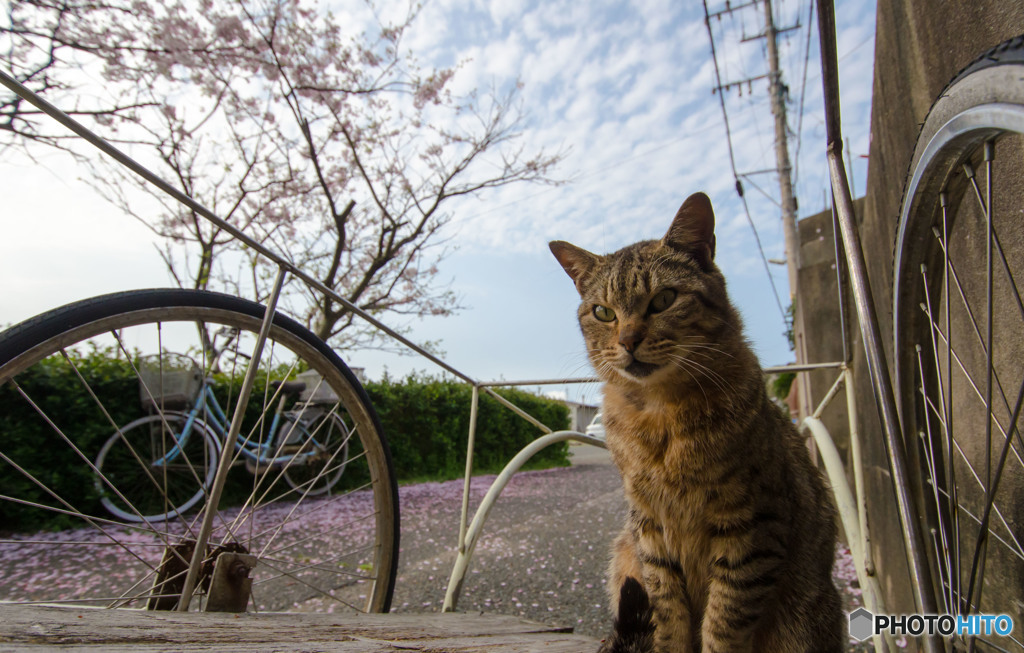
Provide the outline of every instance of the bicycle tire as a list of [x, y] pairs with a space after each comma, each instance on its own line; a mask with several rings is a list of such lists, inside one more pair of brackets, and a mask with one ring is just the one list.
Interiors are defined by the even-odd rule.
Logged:
[[[1024, 182], [1018, 162], [1024, 154], [1024, 36], [1016, 37], [987, 51], [958, 74], [935, 101], [922, 127], [907, 175], [895, 243], [893, 305], [896, 388], [907, 449], [917, 455], [915, 496], [932, 536], [928, 553], [939, 610], [949, 614], [989, 613], [1011, 615], [1018, 624], [1024, 622], [1024, 516], [1018, 508], [1024, 493], [1024, 443], [1020, 436], [1020, 398], [1023, 389], [1019, 362], [1024, 354], [1024, 309], [1016, 282], [1024, 272], [1024, 229], [1019, 210], [1024, 204]], [[954, 642], [954, 651], [986, 641], [959, 638]], [[1019, 635], [1011, 635], [1002, 645], [1024, 651]]]
[[[213, 483], [219, 456], [219, 441], [206, 425], [196, 420], [176, 460], [167, 464], [159, 464], [181, 441], [187, 419], [187, 414], [167, 410], [164, 414], [142, 417], [121, 427], [106, 440], [96, 457], [95, 466], [98, 471], [94, 481], [102, 506], [120, 520], [135, 522], [160, 522], [185, 514], [203, 498]], [[143, 499], [132, 497], [132, 504], [140, 509], [136, 513], [114, 493], [105, 488], [102, 478], [109, 478], [115, 486], [140, 486], [154, 495]], [[159, 439], [154, 438], [152, 433], [137, 435], [145, 427], [159, 429]], [[139, 464], [137, 456], [156, 462], [148, 467]], [[171, 489], [172, 481], [176, 481], [175, 490]]]
[[[258, 444], [265, 441], [277, 400], [271, 381], [286, 381], [307, 368], [317, 371], [339, 399], [330, 409], [351, 419], [355, 427], [345, 468], [346, 490], [323, 499], [294, 491], [281, 478], [281, 466], [267, 466], [248, 479], [237, 447], [234, 454], [237, 497], [226, 496], [217, 507], [205, 500], [196, 515], [177, 515], [167, 521], [122, 524], [105, 517], [95, 498], [64, 477], [97, 473], [88, 449], [143, 410], [132, 357], [177, 349], [200, 357], [204, 373], [211, 374], [205, 352], [218, 326], [230, 327], [237, 351], [249, 351], [265, 315], [265, 307], [240, 298], [204, 291], [160, 289], [117, 293], [76, 302], [23, 322], [0, 334], [0, 517], [6, 530], [40, 524], [63, 532], [0, 532], [0, 600], [166, 608], [176, 606], [178, 597], [156, 596], [153, 587], [166, 595], [181, 574], [169, 579], [167, 562], [182, 561], [205, 511], [216, 511], [213, 532], [190, 609], [206, 607], [213, 563], [225, 550], [256, 557], [247, 609], [280, 611], [285, 609], [389, 611], [398, 563], [399, 515], [397, 487], [389, 447], [369, 399], [359, 382], [333, 350], [294, 320], [277, 312], [274, 316], [243, 426], [244, 437]], [[241, 369], [221, 370], [217, 388], [229, 419]], [[64, 577], [79, 579], [74, 583], [52, 581]]]

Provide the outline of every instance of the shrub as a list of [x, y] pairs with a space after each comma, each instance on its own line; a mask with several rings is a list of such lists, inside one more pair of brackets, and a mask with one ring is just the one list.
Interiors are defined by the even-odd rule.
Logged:
[[[400, 381], [387, 380], [365, 385], [391, 447], [397, 476], [400, 480], [457, 478], [463, 474], [468, 437], [472, 388], [466, 384], [432, 377], [414, 375]], [[475, 441], [474, 470], [478, 472], [496, 472], [521, 449], [540, 435], [540, 430], [481, 392]], [[567, 430], [569, 423], [568, 408], [560, 402], [513, 389], [500, 389], [499, 394], [532, 415], [553, 430]], [[543, 449], [531, 462], [531, 467], [548, 467], [568, 464], [568, 446], [564, 443]]]

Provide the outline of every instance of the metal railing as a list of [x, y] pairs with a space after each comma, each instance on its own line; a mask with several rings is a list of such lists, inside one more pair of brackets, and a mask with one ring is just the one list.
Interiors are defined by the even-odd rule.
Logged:
[[[870, 543], [865, 487], [852, 372], [846, 362], [825, 362], [767, 367], [765, 374], [802, 373], [824, 370], [838, 370], [837, 378], [812, 413], [803, 419], [799, 428], [813, 439], [829, 480], [853, 560], [865, 607], [874, 614], [885, 614], [883, 595], [877, 576]], [[574, 441], [606, 448], [605, 441], [574, 431], [553, 431], [535, 420], [531, 419], [545, 434], [521, 450], [503, 469], [494, 480], [468, 524], [470, 485], [473, 463], [479, 391], [499, 386], [535, 386], [601, 382], [596, 378], [577, 378], [508, 382], [504, 381], [474, 384], [472, 399], [457, 556], [450, 576], [442, 609], [447, 612], [456, 610], [473, 554], [491, 510], [512, 476], [534, 455], [548, 446], [566, 441]], [[854, 484], [851, 490], [844, 463], [831, 435], [822, 420], [822, 415], [845, 387]], [[874, 635], [875, 650], [884, 650], [881, 635]], [[890, 634], [886, 633], [886, 642], [891, 650], [897, 650]]]

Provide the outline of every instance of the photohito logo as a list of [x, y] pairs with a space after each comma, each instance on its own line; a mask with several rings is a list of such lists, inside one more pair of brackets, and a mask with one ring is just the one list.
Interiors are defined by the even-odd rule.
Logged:
[[858, 609], [849, 614], [849, 635], [860, 642], [870, 637], [887, 631], [894, 635], [919, 636], [923, 634], [948, 636], [957, 635], [991, 635], [1006, 636], [1013, 632], [1014, 624], [1012, 618], [1006, 614], [996, 615], [980, 614], [968, 615], [875, 615], [863, 607]]

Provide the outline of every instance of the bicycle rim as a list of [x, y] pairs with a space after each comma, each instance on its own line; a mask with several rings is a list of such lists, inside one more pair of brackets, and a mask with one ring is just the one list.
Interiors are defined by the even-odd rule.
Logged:
[[[916, 494], [930, 528], [929, 554], [940, 610], [950, 614], [1009, 614], [1018, 625], [1024, 621], [1024, 446], [1020, 433], [1024, 378], [1024, 310], [1019, 283], [1024, 277], [1024, 104], [1024, 67], [1016, 50], [1008, 62], [985, 61], [960, 74], [937, 101], [923, 127], [907, 183], [897, 239], [894, 275], [894, 326], [898, 389], [905, 436], [918, 457]], [[1019, 632], [1003, 638], [992, 634], [954, 639], [954, 650], [1024, 650]]]
[[[198, 420], [189, 428], [187, 415], [166, 411], [162, 414], [143, 417], [116, 430], [104, 444], [96, 458], [95, 465], [98, 471], [94, 478], [94, 485], [104, 508], [120, 520], [135, 522], [157, 522], [185, 514], [203, 498], [213, 482], [219, 448], [217, 438]], [[133, 501], [127, 501], [109, 485], [123, 490]]]
[[[264, 461], [285, 455], [270, 432], [280, 397], [273, 381], [289, 381], [302, 372], [314, 371], [337, 400], [322, 409], [352, 424], [345, 460], [324, 461], [321, 471], [327, 476], [343, 465], [345, 474], [329, 495], [312, 496], [318, 477], [294, 488], [283, 478], [288, 463], [249, 465], [238, 446], [221, 446], [233, 460], [220, 507], [208, 505], [203, 464], [192, 445], [171, 461], [185, 483], [190, 479], [203, 498], [193, 508], [152, 513], [152, 493], [161, 491], [173, 442], [122, 452], [118, 462], [135, 467], [133, 475], [104, 475], [94, 462], [101, 447], [121, 432], [151, 411], [164, 425], [180, 421], [180, 396], [165, 403], [140, 376], [138, 360], [144, 355], [168, 358], [187, 353], [216, 381], [214, 391], [228, 418], [220, 429], [211, 410], [200, 415], [201, 423], [223, 439], [264, 313], [262, 306], [233, 297], [201, 291], [154, 290], [120, 293], [82, 301], [29, 320], [0, 334], [0, 518], [0, 601], [69, 603], [110, 607], [177, 608], [201, 522], [208, 511], [215, 512], [211, 537], [203, 553], [190, 609], [206, 609], [226, 596], [252, 611], [388, 611], [393, 590], [398, 550], [397, 489], [388, 448], [375, 414], [359, 382], [329, 348], [292, 319], [276, 315], [259, 363], [256, 383], [238, 437], [253, 451], [262, 445]], [[211, 582], [217, 564], [224, 553], [249, 556], [251, 589]], [[111, 497], [136, 520], [127, 524], [102, 508], [101, 496]], [[231, 344], [215, 365], [208, 342], [218, 334]], [[176, 438], [173, 427], [157, 429], [166, 440]], [[138, 505], [133, 496], [143, 496], [147, 505]], [[177, 495], [160, 505], [174, 505]]]

